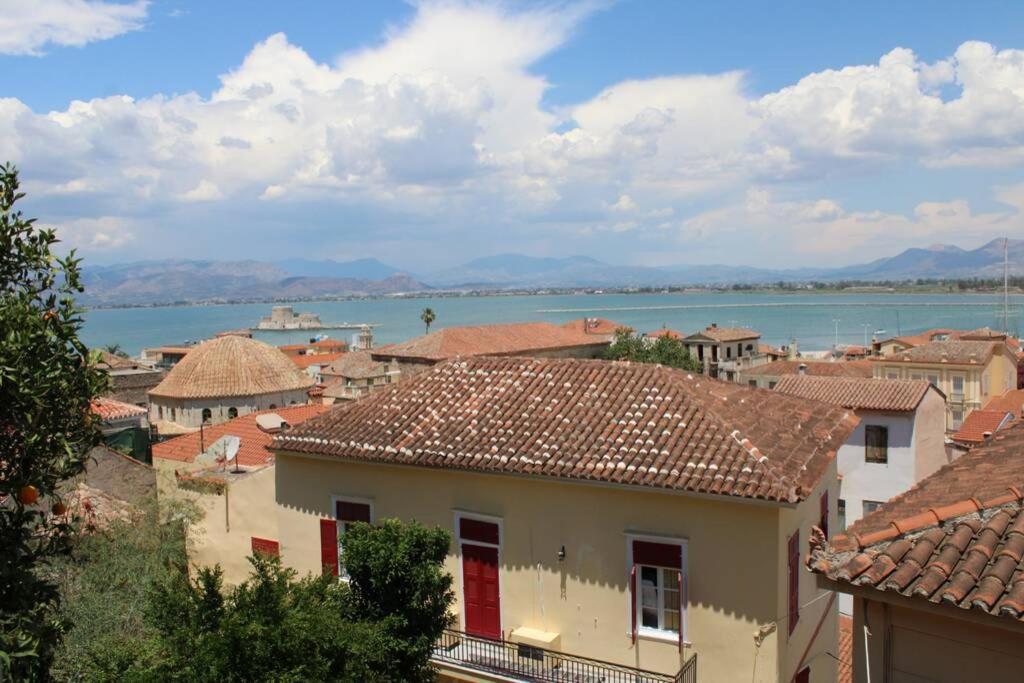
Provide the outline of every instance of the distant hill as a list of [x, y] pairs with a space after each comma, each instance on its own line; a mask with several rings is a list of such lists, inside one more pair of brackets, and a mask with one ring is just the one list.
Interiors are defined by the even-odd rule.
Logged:
[[255, 261], [201, 261], [169, 260], [131, 263], [111, 266], [87, 266], [82, 273], [85, 292], [80, 301], [86, 305], [139, 305], [181, 302], [201, 302], [223, 300], [258, 300], [262, 299], [378, 295], [422, 291], [430, 288], [407, 275], [393, 274], [379, 278], [294, 276], [277, 265]]
[[368, 280], [381, 280], [403, 273], [400, 269], [385, 264], [374, 258], [367, 258], [342, 262], [331, 260], [312, 260], [296, 258], [276, 261], [271, 264], [291, 276], [349, 278]]

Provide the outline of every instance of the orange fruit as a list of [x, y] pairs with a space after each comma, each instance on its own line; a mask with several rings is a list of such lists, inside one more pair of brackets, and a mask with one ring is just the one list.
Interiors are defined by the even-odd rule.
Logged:
[[38, 489], [32, 485], [28, 485], [21, 488], [18, 494], [18, 500], [24, 505], [32, 505], [38, 500], [39, 494]]

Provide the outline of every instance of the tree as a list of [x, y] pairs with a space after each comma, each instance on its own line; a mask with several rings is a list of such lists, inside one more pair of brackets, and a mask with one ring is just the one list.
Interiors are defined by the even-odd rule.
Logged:
[[0, 679], [32, 680], [45, 677], [61, 631], [55, 617], [59, 597], [56, 586], [44, 571], [53, 559], [69, 550], [70, 519], [59, 513], [58, 483], [83, 471], [89, 449], [100, 441], [99, 425], [90, 412], [90, 401], [105, 388], [106, 376], [95, 368], [78, 336], [83, 321], [74, 301], [74, 295], [82, 290], [78, 261], [73, 252], [61, 259], [52, 252], [57, 240], [53, 230], [39, 228], [14, 207], [21, 198], [17, 171], [12, 165], [0, 165], [0, 412], [0, 549]]
[[120, 344], [115, 343], [113, 344], [109, 344], [104, 347], [104, 350], [112, 355], [125, 358], [129, 357], [127, 353], [123, 350]]
[[612, 344], [605, 351], [605, 359], [657, 364], [682, 369], [692, 372], [702, 372], [701, 362], [693, 357], [680, 340], [664, 335], [652, 341], [627, 329], [620, 329], [616, 331]]
[[154, 589], [146, 613], [156, 630], [157, 666], [124, 671], [121, 678], [192, 681], [257, 680], [294, 681], [319, 680], [346, 681], [429, 681], [435, 676], [429, 662], [432, 649], [448, 622], [447, 609], [453, 600], [451, 577], [442, 570], [450, 539], [446, 531], [390, 520], [375, 528], [361, 523], [345, 534], [345, 565], [350, 577], [348, 584], [331, 575], [299, 577], [273, 557], [253, 556], [251, 577], [237, 587], [225, 589], [220, 568], [201, 568], [193, 580], [182, 570]]
[[429, 334], [429, 330], [430, 326], [436, 319], [436, 315], [433, 310], [429, 307], [423, 309], [420, 316], [421, 321], [423, 321], [425, 325], [426, 331], [425, 333]]
[[450, 621], [448, 610], [454, 600], [451, 577], [443, 568], [450, 544], [450, 534], [439, 528], [429, 529], [416, 523], [406, 525], [396, 520], [386, 520], [377, 528], [360, 522], [346, 532], [343, 561], [350, 580], [351, 591], [348, 597], [351, 618], [377, 623], [384, 630], [389, 653], [387, 679], [398, 681], [434, 681], [434, 673], [429, 665], [430, 653]]

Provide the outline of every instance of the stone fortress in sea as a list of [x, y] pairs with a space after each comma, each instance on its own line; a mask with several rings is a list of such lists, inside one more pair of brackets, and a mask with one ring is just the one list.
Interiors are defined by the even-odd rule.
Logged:
[[263, 330], [287, 330], [320, 329], [324, 327], [318, 315], [309, 312], [296, 314], [291, 306], [274, 306], [269, 316], [262, 317], [256, 329]]

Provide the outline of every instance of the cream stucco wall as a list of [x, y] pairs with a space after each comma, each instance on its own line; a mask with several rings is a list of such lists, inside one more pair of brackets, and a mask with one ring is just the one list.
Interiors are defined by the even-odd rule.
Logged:
[[154, 422], [161, 420], [171, 421], [183, 426], [198, 429], [202, 421], [202, 413], [205, 408], [211, 410], [210, 424], [218, 424], [233, 418], [229, 414], [230, 408], [236, 408], [238, 417], [256, 411], [308, 403], [307, 390], [301, 389], [292, 391], [271, 393], [252, 396], [186, 400], [150, 395], [149, 419]]
[[997, 618], [986, 615], [976, 615], [970, 620], [946, 616], [943, 611], [952, 609], [927, 605], [927, 611], [908, 606], [883, 603], [858, 597], [855, 601], [853, 632], [854, 680], [858, 683], [885, 681], [892, 683], [917, 683], [921, 681], [936, 683], [958, 683], [970, 681], [1017, 681], [1024, 670], [1024, 629], [1008, 620], [1007, 628], [986, 624], [986, 619], [996, 623]]
[[[636, 646], [631, 645], [627, 547], [628, 532], [686, 539], [688, 562], [687, 655], [699, 653], [699, 678], [705, 681], [788, 681], [822, 615], [825, 599], [811, 608], [792, 637], [770, 633], [758, 649], [753, 634], [785, 613], [785, 526], [802, 526], [801, 553], [805, 551], [810, 525], [819, 523], [817, 496], [795, 510], [783, 510], [774, 505], [593, 485], [398, 466], [364, 464], [279, 454], [276, 467], [278, 524], [284, 562], [302, 572], [320, 571], [319, 518], [332, 517], [332, 495], [372, 500], [374, 520], [393, 517], [454, 529], [457, 510], [501, 518], [503, 543], [500, 553], [501, 627], [504, 633], [523, 626], [560, 634], [563, 652], [676, 674], [682, 662], [676, 643], [640, 638]], [[826, 622], [819, 643], [811, 651], [815, 681], [831, 680], [817, 651], [834, 646], [835, 616]], [[460, 556], [455, 542], [446, 565], [455, 579], [461, 615]], [[804, 595], [817, 591], [816, 584], [802, 576]], [[556, 553], [564, 545], [567, 558], [560, 563]]]

